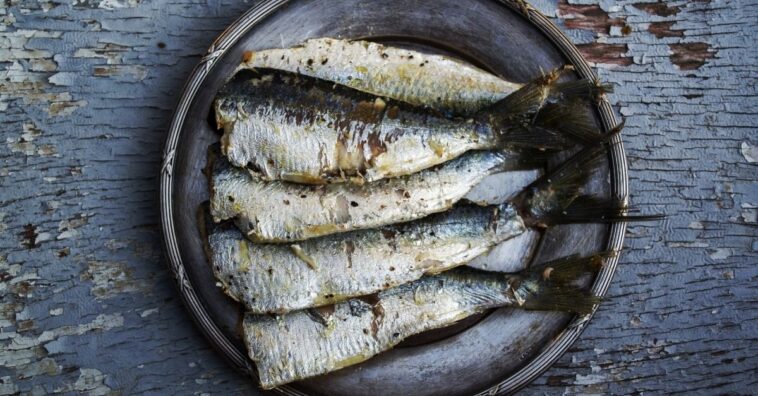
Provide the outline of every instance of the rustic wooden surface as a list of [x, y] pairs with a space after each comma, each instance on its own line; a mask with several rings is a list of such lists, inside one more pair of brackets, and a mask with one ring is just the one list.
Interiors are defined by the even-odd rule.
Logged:
[[[83, 392], [94, 395], [149, 393], [204, 394], [250, 393], [255, 386], [228, 368], [195, 329], [180, 302], [161, 253], [157, 187], [162, 145], [185, 78], [217, 34], [254, 3], [249, 1], [209, 0], [79, 0], [49, 1], [3, 0], [0, 10], [0, 105], [2, 128], [0, 154], [0, 395]], [[540, 0], [532, 3], [555, 20], [578, 43], [604, 80], [615, 84], [614, 104], [627, 121], [624, 139], [630, 161], [632, 203], [671, 216], [663, 224], [631, 225], [619, 270], [606, 301], [582, 337], [556, 365], [526, 389], [525, 393], [565, 394], [652, 393], [750, 394], [758, 381], [758, 308], [755, 282], [758, 277], [758, 188], [756, 183], [758, 154], [756, 79], [758, 75], [758, 4], [749, 0], [678, 1]]]

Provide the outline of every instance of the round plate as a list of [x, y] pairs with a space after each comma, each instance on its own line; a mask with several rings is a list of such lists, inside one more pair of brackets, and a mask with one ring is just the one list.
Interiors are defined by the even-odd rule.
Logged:
[[[561, 31], [524, 1], [466, 0], [425, 0], [403, 1], [379, 0], [272, 0], [261, 2], [228, 28], [215, 42], [190, 77], [175, 114], [167, 140], [161, 178], [161, 209], [166, 250], [183, 298], [196, 322], [213, 345], [237, 368], [255, 378], [255, 367], [247, 357], [240, 333], [241, 307], [225, 296], [217, 286], [204, 253], [198, 218], [203, 202], [208, 199], [208, 187], [203, 171], [208, 146], [219, 139], [208, 118], [214, 95], [241, 60], [244, 51], [288, 47], [314, 37], [361, 38], [457, 57], [512, 81], [525, 82], [546, 71], [567, 63], [575, 67], [576, 77], [595, 78], [589, 66]], [[376, 395], [490, 394], [512, 393], [544, 372], [577, 338], [592, 315], [579, 318], [563, 313], [500, 309], [451, 328], [411, 339], [401, 346], [361, 364], [276, 389], [283, 394]], [[543, 233], [534, 249], [526, 249], [521, 261], [542, 261], [570, 254], [622, 249], [625, 224], [604, 225], [574, 225], [554, 227]], [[591, 192], [625, 202], [627, 191], [627, 169], [621, 140], [616, 136], [607, 161], [590, 183]], [[591, 283], [595, 295], [604, 295], [614, 273], [617, 259], [612, 257]], [[602, 129], [609, 130], [617, 124], [609, 103], [603, 102], [591, 109]]]

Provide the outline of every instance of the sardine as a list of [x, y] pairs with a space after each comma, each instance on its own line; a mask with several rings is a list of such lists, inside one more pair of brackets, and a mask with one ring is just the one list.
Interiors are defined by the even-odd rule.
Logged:
[[259, 177], [257, 173], [231, 166], [222, 156], [212, 160], [211, 214], [216, 222], [232, 218], [250, 240], [258, 242], [291, 242], [341, 232], [378, 227], [384, 225], [413, 220], [448, 209], [465, 195], [486, 176], [498, 172], [521, 167], [524, 161], [517, 153], [505, 151], [493, 152], [471, 152], [438, 167], [401, 177], [381, 180], [361, 185], [355, 184], [334, 184], [311, 186], [282, 181], [268, 181]]
[[413, 222], [374, 229], [357, 231], [303, 241], [298, 244], [257, 244], [247, 241], [238, 230], [231, 227], [222, 227], [212, 231], [209, 237], [211, 260], [216, 278], [221, 282], [226, 293], [244, 305], [246, 309], [254, 313], [278, 313], [336, 303], [352, 297], [370, 294], [418, 279], [427, 274], [435, 274], [466, 263], [489, 250], [497, 244], [522, 233], [525, 229], [523, 222], [512, 206], [506, 204], [489, 207], [467, 205], [459, 206], [448, 212], [435, 215]]
[[367, 41], [326, 38], [310, 39], [295, 47], [282, 49], [272, 49], [245, 52], [240, 69], [270, 68], [284, 70], [338, 83], [371, 94], [394, 99], [420, 106], [426, 105], [440, 111], [461, 114], [471, 114], [501, 99], [520, 88], [521, 84], [513, 83], [453, 58], [389, 46]]
[[[353, 299], [326, 308], [297, 311], [280, 316], [246, 314], [244, 321], [244, 337], [250, 358], [255, 362], [262, 388], [269, 389], [294, 381], [326, 373], [359, 363], [393, 347], [407, 337], [432, 329], [444, 327], [469, 316], [492, 308], [506, 306], [536, 309], [558, 310], [582, 313], [590, 312], [597, 299], [563, 282], [554, 282], [552, 278], [573, 278], [595, 268], [603, 259], [573, 257], [554, 264], [550, 263], [525, 272], [520, 276], [491, 273], [465, 268], [460, 268], [441, 274], [424, 278], [380, 293], [371, 299]], [[560, 277], [564, 271], [568, 272], [567, 276]]]
[[451, 160], [468, 151], [522, 146], [560, 149], [576, 145], [572, 138], [580, 136], [573, 129], [577, 124], [594, 130], [584, 110], [562, 104], [566, 96], [585, 96], [601, 91], [601, 87], [586, 81], [557, 83], [559, 72], [552, 73], [539, 79], [470, 118], [445, 116], [429, 109], [365, 93], [337, 84], [301, 75], [269, 69], [241, 70], [219, 93], [214, 103], [216, 123], [225, 130], [220, 143], [222, 151], [234, 166], [251, 168], [267, 180], [282, 180], [308, 184], [320, 184], [345, 181], [361, 183], [410, 174]]

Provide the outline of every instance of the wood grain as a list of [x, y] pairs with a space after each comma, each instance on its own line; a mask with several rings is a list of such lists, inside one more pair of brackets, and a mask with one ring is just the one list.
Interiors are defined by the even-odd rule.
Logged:
[[[217, 34], [254, 3], [241, 1], [77, 0], [61, 2], [6, 0], [0, 8], [0, 103], [3, 136], [0, 151], [0, 394], [85, 392], [93, 395], [148, 393], [203, 394], [252, 393], [254, 385], [227, 367], [197, 332], [180, 303], [161, 254], [157, 187], [162, 148], [172, 111], [186, 77]], [[588, 49], [602, 79], [616, 85], [612, 100], [627, 123], [624, 140], [629, 157], [632, 203], [671, 216], [662, 224], [630, 226], [626, 250], [607, 300], [578, 343], [524, 393], [570, 394], [649, 393], [750, 394], [758, 364], [756, 287], [758, 256], [756, 160], [758, 108], [755, 83], [758, 4], [745, 0], [681, 1], [539, 0], [532, 4], [555, 19], [577, 43]]]

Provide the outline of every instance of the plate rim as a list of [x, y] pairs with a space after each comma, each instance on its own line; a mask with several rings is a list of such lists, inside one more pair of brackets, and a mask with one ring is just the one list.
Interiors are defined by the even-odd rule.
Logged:
[[[186, 116], [199, 88], [219, 58], [241, 37], [261, 21], [285, 5], [298, 0], [263, 0], [242, 15], [218, 36], [193, 70], [184, 86], [179, 102], [173, 115], [165, 145], [160, 173], [160, 198], [161, 226], [164, 242], [164, 252], [182, 300], [189, 311], [192, 319], [214, 348], [224, 356], [237, 370], [256, 378], [255, 368], [247, 356], [239, 351], [224, 335], [205, 310], [189, 279], [183, 264], [173, 221], [173, 170], [176, 148], [180, 139]], [[502, 381], [474, 395], [481, 396], [515, 393], [541, 375], [564, 354], [579, 337], [595, 314], [599, 305], [595, 305], [589, 315], [575, 316], [565, 329], [543, 346], [536, 356]], [[524, 0], [487, 0], [507, 7], [525, 19], [547, 37], [574, 68], [581, 78], [597, 79], [596, 74], [575, 45], [551, 20]], [[609, 149], [611, 184], [611, 194], [625, 207], [628, 202], [628, 170], [625, 152], [620, 134], [616, 134], [608, 142], [612, 144]], [[606, 260], [606, 264], [597, 275], [591, 289], [593, 295], [601, 297], [606, 294], [615, 273], [620, 254], [616, 254]], [[596, 106], [601, 123], [606, 131], [614, 130], [619, 124], [610, 102], [603, 96]], [[611, 223], [608, 234], [607, 249], [616, 252], [622, 252], [626, 222]], [[303, 396], [308, 395], [287, 385], [275, 389], [279, 394]]]

